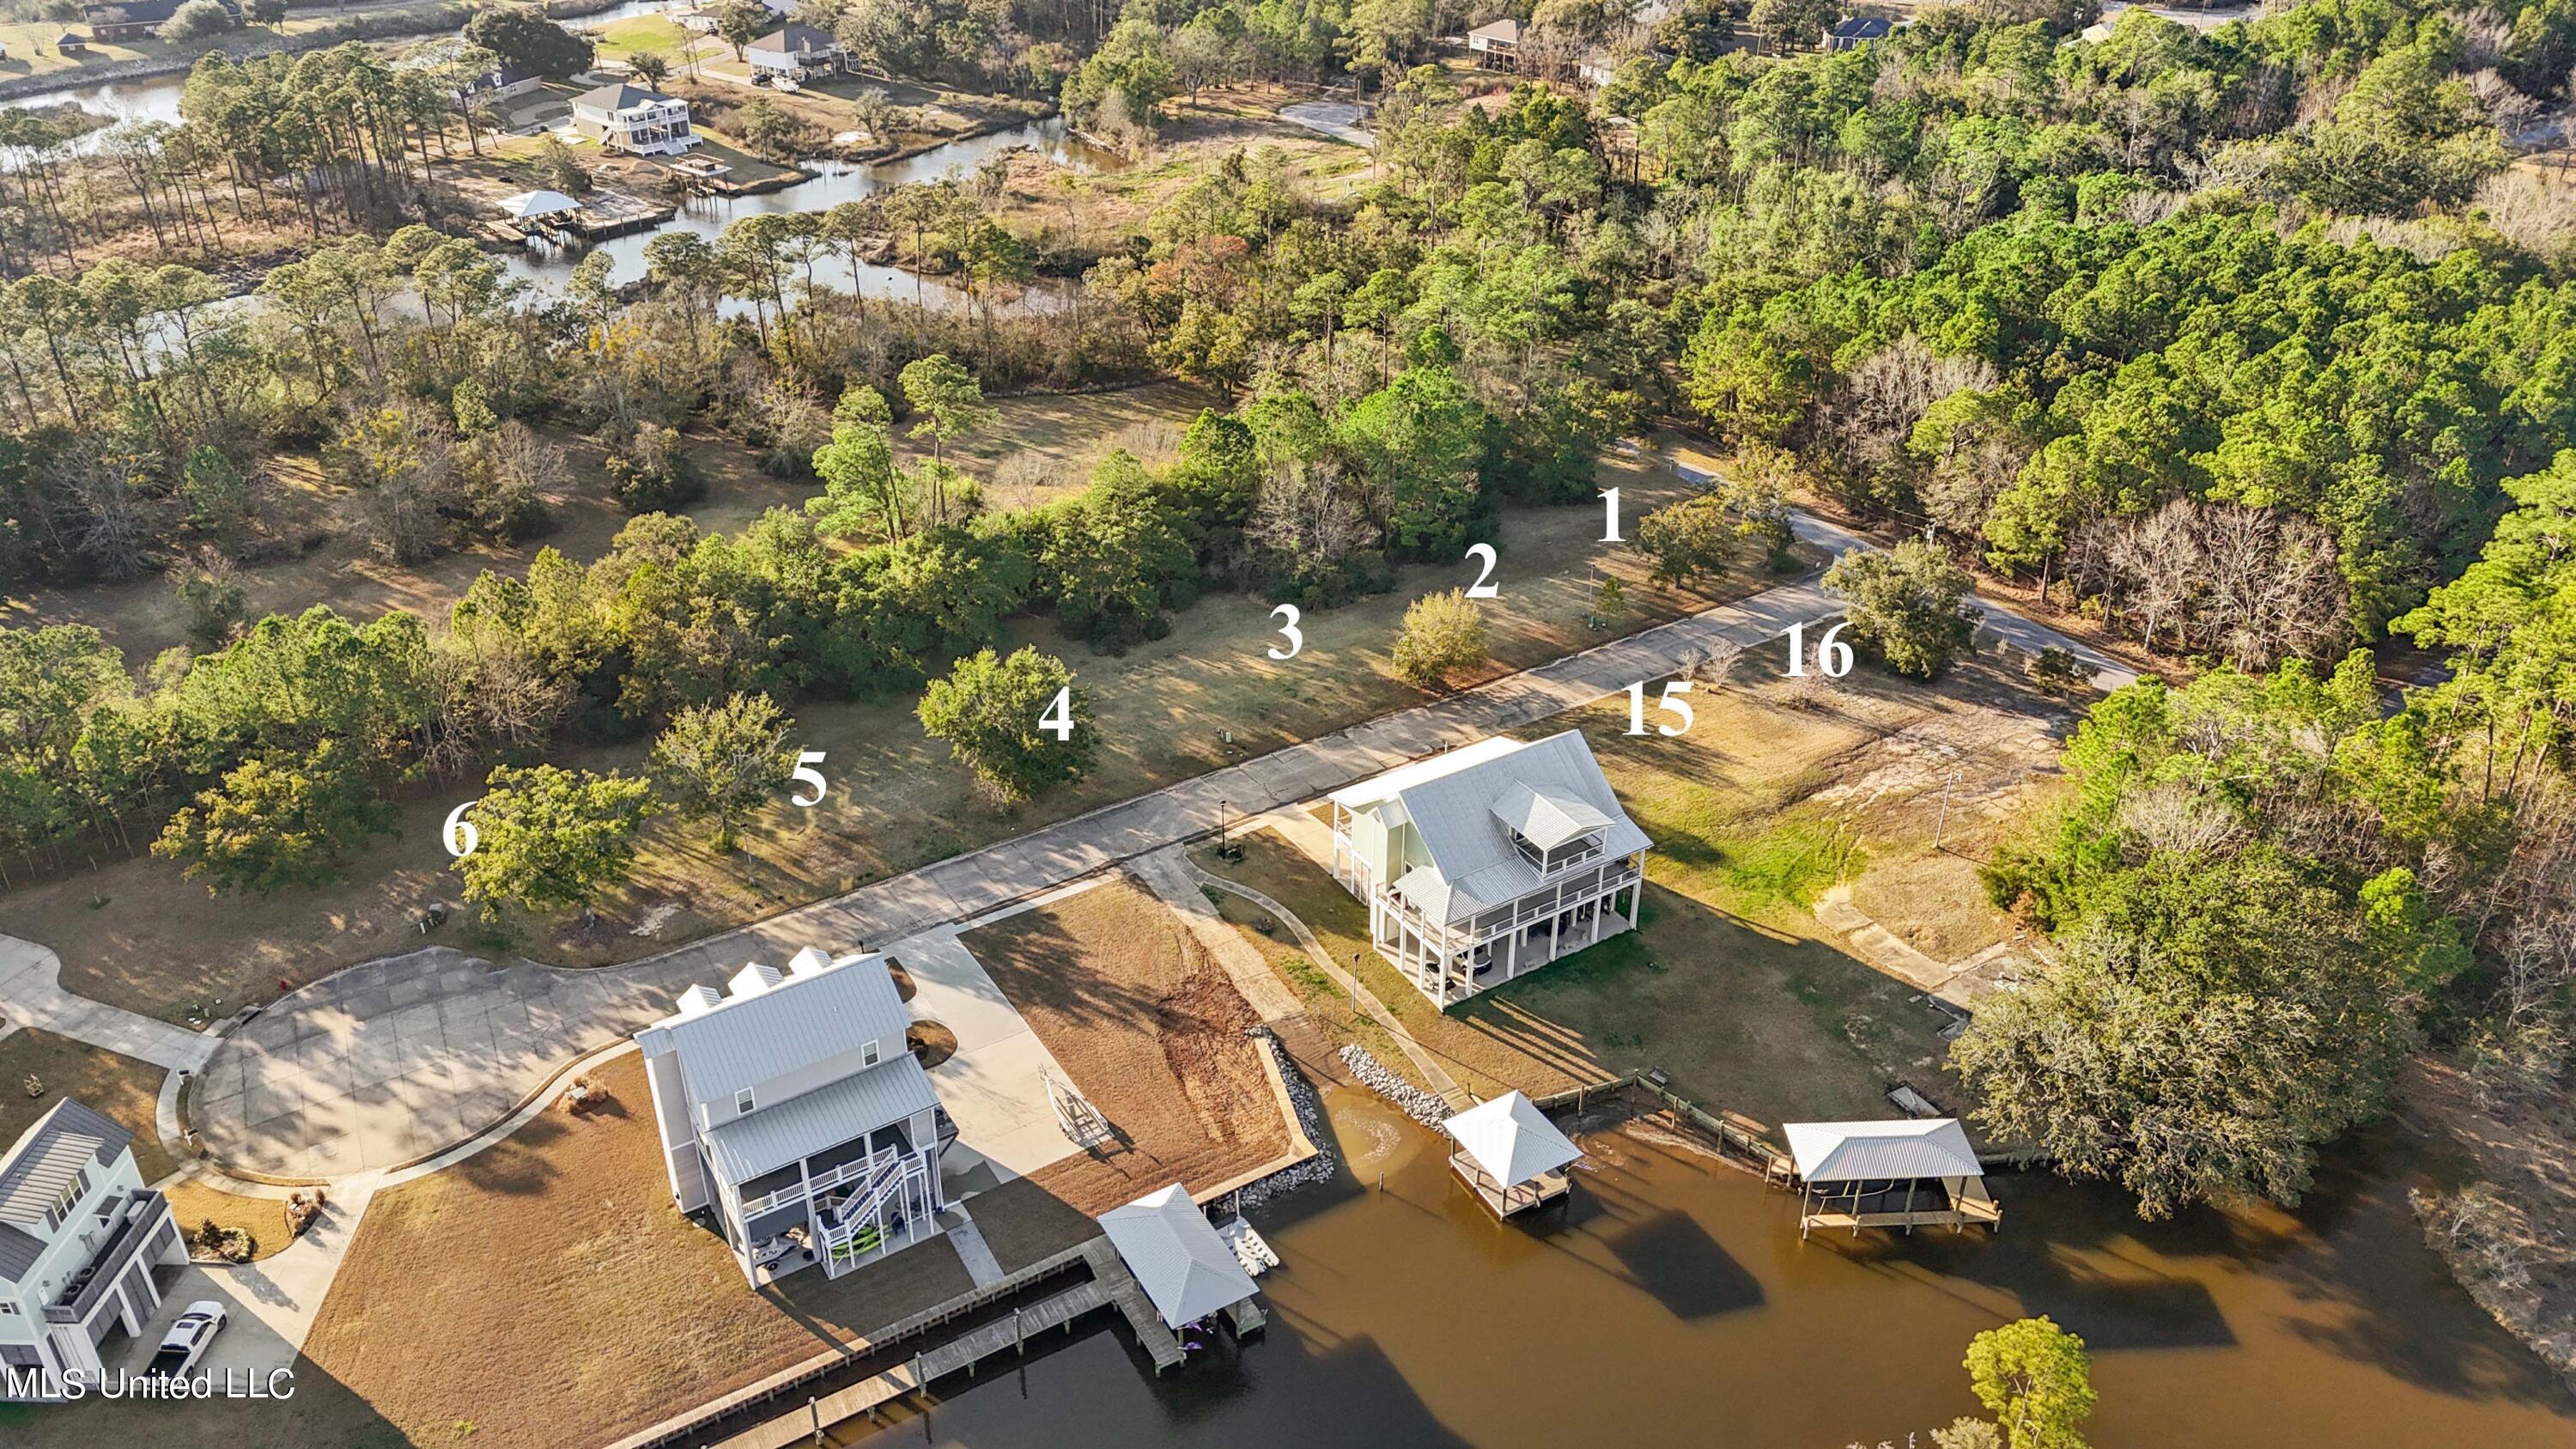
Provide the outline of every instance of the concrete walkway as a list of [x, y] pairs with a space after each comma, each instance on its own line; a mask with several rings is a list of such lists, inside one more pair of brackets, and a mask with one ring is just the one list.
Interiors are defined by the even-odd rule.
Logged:
[[60, 957], [51, 947], [0, 935], [0, 1010], [14, 1026], [32, 1027], [170, 1069], [197, 1069], [214, 1053], [219, 1039], [69, 992], [59, 985]]
[[[974, 917], [1210, 830], [1220, 813], [1259, 814], [1456, 745], [1531, 723], [1673, 672], [1721, 640], [1753, 646], [1840, 610], [1811, 577], [1202, 776], [623, 967], [572, 972], [518, 961], [494, 965], [439, 947], [363, 964], [288, 994], [213, 1051], [195, 1106], [195, 1124], [212, 1158], [239, 1172], [324, 1180], [405, 1162], [477, 1135], [544, 1084], [564, 1061], [607, 1046], [669, 1012], [675, 995], [692, 984], [719, 984], [750, 958], [779, 962], [808, 944], [836, 952], [888, 944], [950, 922]], [[2032, 624], [2026, 637], [2071, 648], [2107, 687], [2135, 676], [2103, 655]], [[1872, 545], [1824, 519], [1796, 515], [1799, 536], [1832, 551]], [[1991, 623], [2012, 617], [1989, 602]]]

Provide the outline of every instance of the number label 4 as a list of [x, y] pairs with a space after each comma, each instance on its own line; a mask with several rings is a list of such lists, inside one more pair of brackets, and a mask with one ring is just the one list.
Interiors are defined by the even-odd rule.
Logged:
[[1060, 687], [1038, 719], [1038, 728], [1042, 731], [1053, 733], [1059, 743], [1068, 742], [1072, 731], [1070, 685]]

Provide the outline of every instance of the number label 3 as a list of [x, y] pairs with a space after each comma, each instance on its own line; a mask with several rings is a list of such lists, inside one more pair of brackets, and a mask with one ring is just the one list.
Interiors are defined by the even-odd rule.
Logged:
[[1302, 650], [1304, 640], [1300, 628], [1301, 612], [1295, 605], [1282, 603], [1271, 611], [1271, 618], [1283, 620], [1278, 630], [1288, 641], [1285, 651], [1274, 645], [1266, 651], [1272, 661], [1284, 661], [1295, 658]]

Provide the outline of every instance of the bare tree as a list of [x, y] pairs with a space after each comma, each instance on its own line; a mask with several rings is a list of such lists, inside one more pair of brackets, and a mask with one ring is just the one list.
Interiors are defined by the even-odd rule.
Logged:
[[2207, 583], [2205, 613], [2210, 641], [2241, 668], [2262, 671], [2289, 657], [2317, 658], [2349, 636], [2345, 594], [2332, 541], [2321, 525], [2303, 516], [2237, 505], [2217, 505], [2203, 509], [2200, 543]]

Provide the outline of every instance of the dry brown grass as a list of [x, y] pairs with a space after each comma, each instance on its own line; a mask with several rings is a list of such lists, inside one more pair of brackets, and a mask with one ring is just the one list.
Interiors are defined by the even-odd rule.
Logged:
[[945, 1238], [929, 1239], [834, 1281], [813, 1270], [757, 1293], [746, 1286], [720, 1238], [679, 1215], [670, 1204], [640, 1058], [628, 1055], [593, 1073], [613, 1101], [599, 1114], [542, 1113], [509, 1139], [454, 1167], [376, 1196], [305, 1347], [311, 1360], [414, 1442], [448, 1443], [457, 1424], [472, 1423], [475, 1448], [603, 1443], [967, 1291], [973, 1283]]
[[1130, 879], [1122, 878], [1046, 907], [1009, 918], [962, 938], [1076, 1085], [1109, 1121], [1119, 1140], [1113, 1147], [1062, 1161], [1029, 1176], [1039, 1187], [1083, 1213], [1095, 1215], [1176, 1180], [1199, 1192], [1283, 1155], [1290, 1142], [1254, 1043], [1243, 1034], [1258, 1020], [1225, 975], [1169, 909]]

